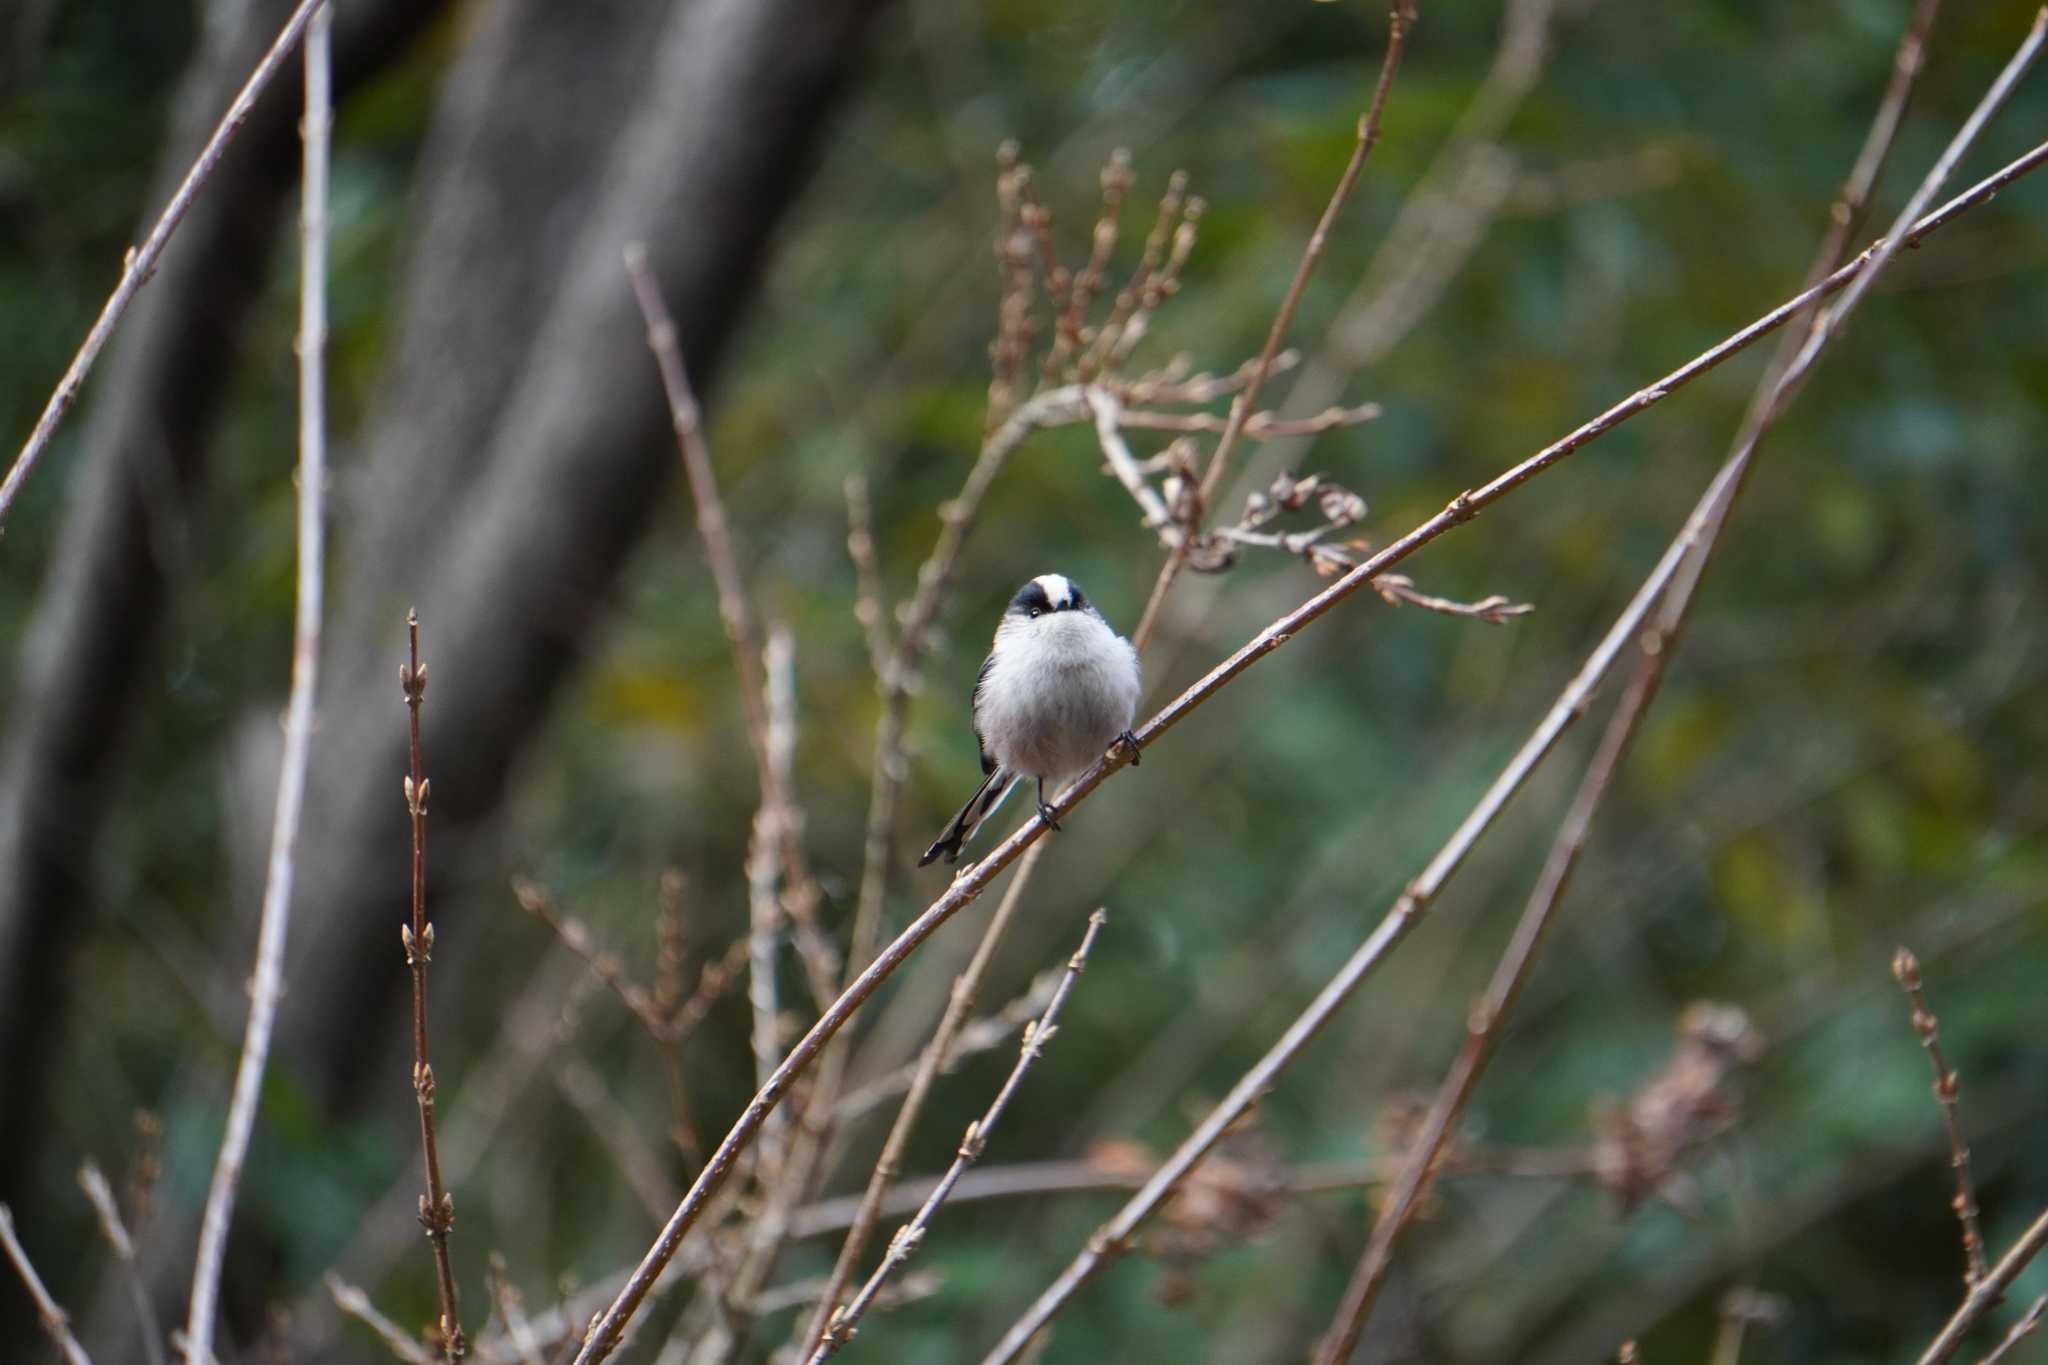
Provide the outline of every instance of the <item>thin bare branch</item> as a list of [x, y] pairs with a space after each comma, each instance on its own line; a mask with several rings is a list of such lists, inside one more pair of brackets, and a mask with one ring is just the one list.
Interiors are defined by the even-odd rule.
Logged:
[[1892, 244], [1872, 255], [1869, 267], [1831, 307], [1814, 317], [1806, 339], [1788, 365], [1767, 380], [1767, 389], [1715, 481], [1688, 519], [1692, 542], [1680, 556], [1687, 569], [1643, 644], [1644, 663], [1610, 722], [1556, 838], [1539, 879], [1482, 1002], [1469, 1019], [1466, 1040], [1437, 1095], [1403, 1173], [1383, 1205], [1370, 1240], [1315, 1358], [1320, 1365], [1337, 1365], [1353, 1352], [1391, 1265], [1394, 1246], [1411, 1221], [1432, 1164], [1491, 1057], [1502, 1021], [1514, 1006], [1585, 845], [1593, 819], [1656, 692], [1705, 567], [1748, 474], [1762, 438], [1802, 384], [1822, 349], [1843, 325], [1895, 251], [1901, 233], [1918, 217], [2033, 59], [2041, 44], [2048, 12], [2045, 8], [2026, 40], [1919, 186], [1888, 235]]
[[822, 1010], [832, 997], [838, 965], [827, 961], [832, 955], [814, 919], [820, 895], [807, 866], [791, 792], [777, 774], [770, 746], [767, 688], [759, 658], [752, 615], [702, 427], [700, 407], [688, 381], [675, 324], [651, 270], [643, 243], [626, 246], [624, 263], [662, 381], [675, 438], [694, 503], [698, 529], [715, 584], [721, 618], [732, 649], [748, 735], [756, 763], [763, 808], [772, 812], [770, 819], [785, 878], [784, 903], [796, 927], [815, 1003]]
[[505, 1335], [521, 1365], [544, 1365], [539, 1342], [524, 1311], [520, 1294], [508, 1281], [503, 1257], [494, 1252], [488, 1262], [490, 1292], [499, 1318], [504, 1325]]
[[[1251, 379], [1232, 403], [1226, 425], [1202, 477], [1200, 490], [1202, 504], [1213, 498], [1234, 447], [1256, 405], [1273, 360], [1290, 326], [1308, 280], [1378, 138], [1385, 102], [1404, 51], [1407, 33], [1418, 17], [1414, 0], [1391, 0], [1388, 47], [1368, 108], [1358, 121], [1355, 148], [1307, 244], [1275, 316]], [[1141, 651], [1153, 632], [1166, 594], [1185, 561], [1188, 547], [1185, 539], [1170, 550], [1131, 642]]]
[[872, 517], [867, 481], [863, 475], [856, 473], [847, 476], [844, 487], [848, 513], [848, 554], [855, 569], [856, 592], [855, 615], [863, 630], [871, 667], [879, 679], [886, 669], [891, 650], [883, 617], [881, 576], [872, 531]]
[[356, 1318], [370, 1328], [394, 1356], [413, 1365], [436, 1365], [436, 1357], [425, 1349], [404, 1330], [378, 1310], [363, 1290], [330, 1271], [323, 1278], [336, 1306], [344, 1313]]
[[331, 10], [312, 12], [305, 43], [305, 110], [301, 125], [303, 145], [299, 359], [299, 462], [297, 474], [297, 582], [291, 681], [265, 885], [250, 988], [251, 1003], [228, 1114], [202, 1221], [185, 1332], [187, 1359], [197, 1365], [210, 1363], [222, 1264], [242, 1172], [255, 1122], [283, 980], [285, 951], [296, 867], [295, 856], [314, 720], [323, 604], [324, 514], [326, 483], [324, 355], [326, 338], [327, 195], [331, 114]]
[[145, 1355], [149, 1365], [164, 1365], [163, 1332], [153, 1301], [139, 1273], [135, 1246], [120, 1211], [117, 1199], [106, 1176], [94, 1162], [87, 1160], [77, 1173], [80, 1187], [94, 1210], [104, 1236], [119, 1263], [120, 1273], [135, 1308], [138, 1328], [142, 1336]]
[[417, 612], [408, 612], [408, 656], [399, 673], [408, 712], [408, 771], [403, 787], [410, 822], [411, 922], [401, 925], [401, 941], [411, 975], [414, 1055], [412, 1078], [419, 1120], [426, 1193], [418, 1200], [418, 1216], [432, 1248], [439, 1309], [439, 1346], [445, 1360], [454, 1361], [464, 1353], [457, 1295], [447, 1241], [454, 1221], [454, 1202], [443, 1181], [436, 1120], [436, 1081], [429, 1057], [427, 1001], [428, 969], [435, 944], [435, 929], [426, 915], [425, 827], [431, 784], [422, 771], [421, 711], [429, 673], [419, 657]]
[[35, 1304], [41, 1327], [70, 1365], [91, 1365], [90, 1358], [70, 1329], [68, 1316], [50, 1295], [18, 1238], [11, 1209], [0, 1203], [0, 1248], [14, 1267]]
[[982, 1117], [968, 1125], [952, 1164], [912, 1220], [893, 1237], [885, 1257], [850, 1303], [834, 1311], [825, 1333], [810, 1357], [811, 1365], [818, 1365], [851, 1339], [857, 1325], [892, 1270], [906, 1261], [924, 1238], [931, 1217], [967, 1169], [979, 1156], [1030, 1067], [1056, 1032], [1058, 1015], [1085, 966], [1094, 942], [1107, 917], [1099, 909], [1091, 915], [1081, 943], [1068, 962], [1066, 972], [1039, 1022], [1026, 1029], [1018, 1060]]
[[[1049, 973], [1034, 981], [1028, 990], [998, 1009], [961, 1027], [946, 1059], [940, 1066], [941, 1075], [953, 1069], [962, 1059], [994, 1050], [1040, 1013], [1056, 982]], [[834, 1117], [841, 1124], [911, 1090], [923, 1068], [922, 1052], [919, 1059], [841, 1095]]]
[[902, 1158], [936, 1078], [952, 1056], [959, 1036], [978, 999], [980, 985], [1036, 871], [1044, 846], [1039, 844], [1024, 857], [967, 966], [955, 982], [938, 1027], [918, 1058], [915, 1074], [866, 1185], [853, 1222], [799, 1346], [799, 1355], [807, 1359], [820, 1345], [880, 1217], [882, 1203], [893, 1180], [900, 1174]]
[[1934, 1340], [1919, 1358], [1918, 1365], [1939, 1365], [1952, 1357], [1976, 1322], [2001, 1299], [2012, 1282], [2048, 1244], [2048, 1210], [2044, 1210], [2022, 1234], [2009, 1251], [1973, 1286], [1962, 1304]]
[[[1811, 302], [1841, 290], [1858, 276], [1875, 245], [1814, 289], [1802, 293], [1478, 488], [1461, 493], [1439, 512], [1267, 627], [1183, 691], [1136, 733], [1141, 749], [1183, 720], [1222, 688], [1379, 575], [1609, 430], [1644, 411], [1800, 315]], [[637, 1311], [771, 1109], [866, 1000], [928, 937], [967, 904], [1044, 832], [1043, 821], [1033, 817], [979, 861], [963, 869], [949, 888], [868, 963], [788, 1054], [768, 1085], [756, 1094], [733, 1124], [609, 1308], [600, 1315], [576, 1359], [576, 1365], [594, 1365], [615, 1350], [619, 1334]], [[1922, 219], [1903, 240], [1920, 241], [2048, 161], [2048, 144], [2044, 142]], [[1055, 818], [1071, 811], [1131, 758], [1127, 747], [1121, 745], [1068, 786], [1052, 806]], [[1325, 991], [1340, 1003], [1401, 928], [1389, 922]], [[1023, 422], [1008, 444], [1013, 447], [1041, 418], [1028, 402], [1004, 424]]]
[[1980, 1361], [1978, 1365], [1992, 1365], [2006, 1357], [2013, 1347], [2036, 1331], [2048, 1309], [2048, 1295], [2036, 1299], [2025, 1314], [2010, 1330], [1997, 1346]]
[[1928, 1057], [1934, 1075], [1933, 1092], [1941, 1110], [1956, 1191], [1951, 1204], [1959, 1222], [1965, 1259], [1964, 1283], [1967, 1287], [1981, 1280], [1986, 1270], [1986, 1259], [1970, 1167], [1970, 1152], [1962, 1131], [1957, 1102], [1957, 1075], [1947, 1062], [1939, 1043], [1938, 1020], [1925, 1000], [1917, 957], [1903, 945], [1895, 953], [1891, 972], [1911, 1004], [1911, 1023]]
[[141, 288], [155, 272], [158, 260], [199, 193], [217, 167], [229, 142], [247, 119], [261, 93], [280, 70], [323, 0], [301, 0], [222, 118], [141, 246], [129, 250], [124, 259], [122, 274], [0, 486], [0, 524], [4, 522], [20, 490], [77, 397], [94, 362]]

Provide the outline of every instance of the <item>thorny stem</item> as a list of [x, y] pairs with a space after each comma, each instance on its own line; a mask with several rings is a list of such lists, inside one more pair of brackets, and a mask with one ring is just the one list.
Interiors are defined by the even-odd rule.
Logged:
[[1950, 1152], [1950, 1163], [1957, 1190], [1951, 1204], [1958, 1218], [1965, 1257], [1964, 1282], [1967, 1288], [1981, 1281], [1987, 1268], [1970, 1166], [1970, 1154], [1960, 1122], [1957, 1100], [1957, 1074], [1948, 1064], [1939, 1043], [1937, 1019], [1925, 1000], [1917, 957], [1908, 949], [1900, 946], [1893, 959], [1892, 972], [1912, 1007], [1911, 1021], [1934, 1071], [1933, 1091], [1941, 1109]]
[[288, 59], [291, 49], [325, 0], [302, 0], [242, 87], [140, 247], [131, 248], [124, 259], [122, 275], [52, 395], [0, 487], [0, 524], [4, 522], [13, 502], [74, 401], [98, 355], [137, 294], [153, 274], [167, 244], [218, 165], [227, 146], [248, 117], [260, 95]]
[[430, 783], [423, 775], [420, 715], [429, 674], [419, 658], [417, 612], [408, 611], [408, 662], [401, 667], [401, 685], [408, 709], [409, 768], [404, 787], [411, 829], [411, 923], [402, 927], [402, 940], [411, 974], [414, 1029], [413, 1081], [419, 1114], [426, 1192], [419, 1201], [418, 1215], [433, 1248], [439, 1309], [440, 1350], [444, 1360], [457, 1360], [467, 1352], [459, 1321], [457, 1293], [448, 1250], [448, 1236], [454, 1220], [454, 1201], [443, 1185], [435, 1122], [435, 1080], [429, 1057], [427, 1018], [427, 972], [435, 940], [433, 925], [426, 919], [425, 830]]
[[[1809, 305], [1850, 285], [1881, 242], [1834, 274], [1481, 486], [1458, 495], [1443, 509], [1265, 628], [1177, 696], [1135, 734], [1142, 750], [1230, 682], [1377, 576], [1617, 425], [1641, 413], [1800, 315]], [[734, 1163], [797, 1077], [890, 974], [938, 928], [983, 891], [991, 880], [1043, 834], [1043, 822], [1034, 817], [957, 877], [954, 883], [869, 963], [796, 1045], [736, 1120], [611, 1305], [600, 1315], [575, 1359], [575, 1365], [593, 1365], [607, 1357], [687, 1233], [728, 1177]], [[1921, 220], [1901, 241], [1915, 243], [2048, 161], [2048, 144], [2044, 142]], [[1346, 996], [1377, 958], [1406, 927], [1392, 915], [1323, 993]], [[1052, 805], [1055, 817], [1068, 813], [1130, 759], [1120, 746], [1071, 784]], [[1183, 1167], [1146, 1198], [1154, 1205], [1185, 1172]], [[992, 441], [1033, 406], [1029, 402], [1008, 420]], [[1202, 1145], [1202, 1153], [1221, 1134], [1221, 1126]], [[1325, 1019], [1305, 1026], [1311, 1036]]]
[[326, 335], [327, 192], [331, 119], [331, 10], [313, 15], [305, 46], [299, 356], [299, 458], [297, 474], [297, 560], [291, 680], [247, 1022], [225, 1126], [202, 1219], [186, 1325], [186, 1358], [195, 1365], [211, 1365], [221, 1272], [238, 1189], [257, 1115], [283, 982], [285, 952], [296, 868], [295, 857], [314, 725], [324, 588], [324, 521], [326, 468], [324, 363]]
[[848, 1306], [833, 1312], [826, 1332], [809, 1358], [811, 1365], [820, 1365], [851, 1339], [857, 1323], [881, 1289], [889, 1274], [912, 1254], [924, 1236], [934, 1213], [950, 1194], [966, 1170], [980, 1156], [989, 1137], [1020, 1086], [1024, 1076], [1055, 1032], [1058, 1015], [1083, 970], [1106, 915], [1099, 909], [1091, 915], [1080, 946], [1069, 959], [1066, 970], [1042, 1017], [1025, 1030], [1017, 1062], [981, 1118], [969, 1124], [951, 1164], [911, 1221], [893, 1237], [886, 1255]]
[[[1837, 332], [1891, 254], [1881, 251], [1847, 294], [1830, 311], [1816, 315], [1789, 360], [1771, 367], [1723, 471], [1728, 487], [1702, 500], [1693, 517], [1705, 528], [1644, 643], [1638, 669], [1607, 728], [1553, 844], [1537, 884], [1485, 997], [1468, 1022], [1467, 1038], [1412, 1147], [1401, 1176], [1384, 1203], [1372, 1236], [1316, 1357], [1322, 1365], [1345, 1361], [1354, 1349], [1391, 1264], [1394, 1246], [1412, 1219], [1433, 1165], [1488, 1061], [1502, 1023], [1518, 997], [1585, 844], [1594, 817], [1661, 682], [1706, 565], [1747, 478], [1759, 441], [1784, 409], [1826, 342]], [[2037, 29], [1924, 180], [1892, 229], [1893, 236], [1917, 217], [2024, 68], [2041, 36]], [[1866, 198], [1910, 86], [1895, 82], [1880, 107], [1873, 130], [1837, 203], [1834, 227], [1840, 227], [1840, 206]], [[1821, 248], [1813, 274], [1824, 274], [1839, 251], [1838, 233], [1831, 229]], [[1917, 51], [1925, 32], [1910, 25], [1902, 47]]]
[[[1319, 260], [1335, 221], [1352, 192], [1366, 160], [1377, 143], [1385, 101], [1402, 58], [1407, 35], [1417, 16], [1415, 0], [1394, 0], [1390, 11], [1388, 46], [1368, 109], [1358, 121], [1355, 148], [1306, 246], [1273, 321], [1249, 382], [1233, 401], [1221, 436], [1204, 473], [1194, 517], [1198, 520], [1218, 487], [1229, 457], [1257, 403], [1264, 384], [1305, 289], [1307, 279]], [[1131, 641], [1141, 652], [1153, 632], [1168, 590], [1184, 565], [1191, 537], [1184, 535], [1170, 548]]]

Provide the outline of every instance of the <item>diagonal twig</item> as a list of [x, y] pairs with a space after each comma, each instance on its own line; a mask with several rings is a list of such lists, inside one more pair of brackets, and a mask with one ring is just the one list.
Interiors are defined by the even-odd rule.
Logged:
[[887, 1254], [849, 1304], [833, 1313], [828, 1328], [810, 1357], [810, 1365], [820, 1365], [851, 1338], [857, 1324], [891, 1272], [911, 1255], [924, 1236], [931, 1218], [968, 1168], [980, 1156], [989, 1137], [1046, 1042], [1055, 1034], [1059, 1013], [1086, 964], [1094, 942], [1107, 917], [1099, 909], [1090, 916], [1081, 944], [1069, 960], [1065, 973], [1042, 1017], [1026, 1029], [1018, 1060], [981, 1118], [970, 1123], [959, 1145], [954, 1161], [911, 1220], [892, 1238]]
[[70, 1365], [91, 1365], [91, 1360], [69, 1327], [69, 1316], [50, 1295], [17, 1236], [11, 1209], [0, 1203], [0, 1250], [14, 1267], [36, 1306], [40, 1326]]
[[227, 146], [251, 113], [259, 96], [282, 67], [323, 0], [302, 0], [249, 76], [140, 247], [131, 248], [124, 259], [122, 275], [52, 395], [0, 487], [0, 524], [4, 522], [13, 502], [77, 396], [95, 360], [142, 286], [153, 274], [164, 249], [221, 160]]

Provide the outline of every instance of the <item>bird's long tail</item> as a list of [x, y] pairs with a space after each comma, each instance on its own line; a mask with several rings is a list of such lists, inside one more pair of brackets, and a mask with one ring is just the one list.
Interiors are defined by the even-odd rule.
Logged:
[[1004, 800], [1019, 780], [1016, 776], [999, 767], [988, 775], [959, 811], [940, 838], [931, 845], [919, 860], [918, 866], [923, 867], [942, 857], [950, 864], [957, 861], [963, 845]]

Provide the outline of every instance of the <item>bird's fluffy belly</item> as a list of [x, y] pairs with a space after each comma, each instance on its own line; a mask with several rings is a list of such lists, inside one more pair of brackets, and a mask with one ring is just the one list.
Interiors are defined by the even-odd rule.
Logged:
[[[1061, 631], [1029, 653], [1028, 662], [1011, 655], [1001, 659], [985, 684], [984, 702], [992, 755], [1001, 766], [1013, 772], [1048, 780], [1073, 776], [1087, 769], [1132, 722], [1136, 700], [1136, 667], [1117, 668], [1115, 655], [1104, 658], [1105, 643], [1127, 652], [1130, 647], [1099, 622], [1076, 618], [1070, 621], [1046, 622], [1042, 626]], [[1071, 648], [1056, 647], [1071, 640]]]

